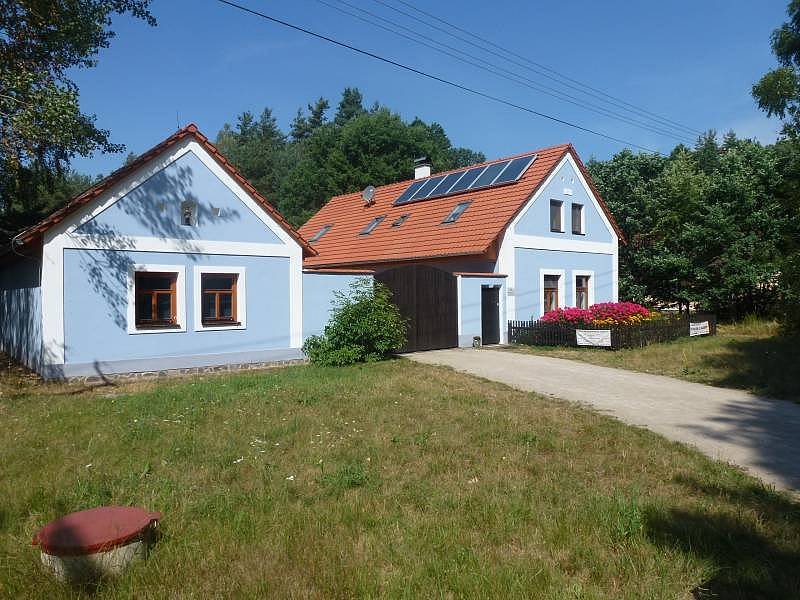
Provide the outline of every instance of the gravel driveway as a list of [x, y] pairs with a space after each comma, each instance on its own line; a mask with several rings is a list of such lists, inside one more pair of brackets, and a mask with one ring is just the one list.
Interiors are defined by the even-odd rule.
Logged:
[[764, 398], [742, 391], [718, 388], [665, 377], [593, 365], [569, 360], [487, 349], [452, 349], [407, 354], [406, 358], [424, 363], [443, 365], [518, 388], [581, 403], [633, 425], [646, 427], [670, 439], [691, 444], [713, 458], [736, 464], [781, 489], [800, 490], [800, 405], [791, 402]]

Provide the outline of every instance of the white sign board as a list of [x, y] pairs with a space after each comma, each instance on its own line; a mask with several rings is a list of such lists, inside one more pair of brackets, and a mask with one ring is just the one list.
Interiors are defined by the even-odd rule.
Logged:
[[702, 322], [693, 322], [689, 324], [689, 335], [691, 336], [710, 335], [710, 327], [708, 321], [704, 321]]
[[576, 330], [576, 337], [577, 345], [582, 346], [592, 346], [611, 347], [611, 330]]

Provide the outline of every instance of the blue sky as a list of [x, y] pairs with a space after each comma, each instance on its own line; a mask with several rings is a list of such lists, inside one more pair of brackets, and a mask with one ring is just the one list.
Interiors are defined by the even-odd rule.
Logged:
[[[187, 123], [194, 122], [213, 140], [220, 128], [246, 109], [258, 113], [268, 105], [286, 131], [298, 108], [323, 95], [335, 107], [344, 86], [359, 87], [369, 105], [378, 100], [407, 118], [441, 122], [454, 144], [483, 151], [490, 159], [570, 140], [584, 158], [607, 158], [624, 146], [473, 96], [314, 39], [209, 0], [154, 0], [151, 8], [159, 23], [153, 28], [129, 17], [115, 19], [116, 40], [100, 54], [98, 67], [74, 72], [84, 111], [96, 114], [98, 125], [112, 131], [112, 139], [138, 154]], [[713, 128], [768, 142], [775, 140], [779, 122], [765, 118], [750, 97], [750, 86], [775, 63], [769, 48], [769, 33], [784, 20], [787, 0], [634, 2], [620, 1], [529, 2], [506, 0], [407, 0], [412, 4], [533, 60], [643, 108], [699, 130]], [[446, 78], [644, 146], [666, 152], [676, 144], [674, 139], [599, 115], [470, 66], [338, 12], [314, 0], [239, 0], [242, 4]], [[480, 51], [397, 14], [374, 0], [345, 0], [474, 54]], [[80, 172], [106, 174], [121, 164], [125, 154], [76, 159], [72, 165]], [[552, 81], [490, 56], [482, 56], [541, 84], [554, 85]], [[382, 1], [407, 11], [397, 0]]]

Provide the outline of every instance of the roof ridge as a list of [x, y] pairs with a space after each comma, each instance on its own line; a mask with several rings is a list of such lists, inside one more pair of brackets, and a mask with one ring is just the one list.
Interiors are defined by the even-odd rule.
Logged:
[[237, 183], [293, 238], [310, 254], [315, 255], [316, 251], [270, 202], [258, 191], [200, 130], [194, 122], [190, 122], [136, 157], [133, 161], [118, 168], [102, 179], [71, 198], [66, 204], [39, 221], [15, 235], [11, 243], [18, 243], [23, 246], [34, 241], [48, 229], [62, 221], [70, 214], [95, 198], [187, 136], [192, 136], [202, 145], [204, 149], [233, 179]]
[[[482, 162], [438, 172], [434, 173], [424, 178], [411, 178], [376, 186], [376, 190], [395, 185], [410, 184], [419, 179], [426, 179], [438, 176], [448, 175], [448, 174], [479, 167], [486, 166], [500, 162], [539, 154], [544, 152], [573, 147], [571, 143], [563, 143], [555, 145], [488, 160]], [[354, 195], [360, 193], [360, 191], [355, 191], [336, 195], [330, 197], [329, 201]]]

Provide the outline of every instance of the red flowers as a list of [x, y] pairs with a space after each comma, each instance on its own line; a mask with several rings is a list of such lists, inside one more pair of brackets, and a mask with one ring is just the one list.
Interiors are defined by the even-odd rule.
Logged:
[[601, 303], [592, 305], [588, 309], [572, 308], [561, 308], [545, 313], [540, 321], [551, 323], [562, 323], [574, 325], [602, 325], [631, 324], [654, 319], [658, 317], [659, 313], [650, 311], [644, 306], [631, 302], [618, 302], [616, 303]]

